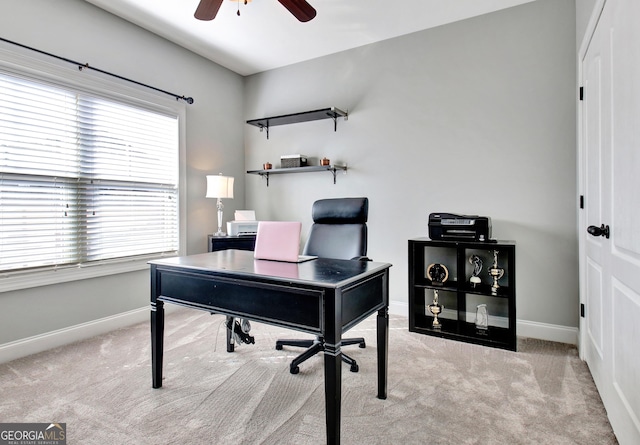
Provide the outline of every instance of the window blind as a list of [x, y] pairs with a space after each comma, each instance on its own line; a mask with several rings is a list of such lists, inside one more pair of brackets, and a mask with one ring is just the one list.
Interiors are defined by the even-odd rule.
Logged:
[[37, 268], [56, 268], [126, 260], [146, 255], [175, 254], [179, 247], [178, 173], [179, 133], [178, 117], [157, 112], [138, 105], [122, 102], [66, 87], [0, 72], [0, 271], [22, 271]]

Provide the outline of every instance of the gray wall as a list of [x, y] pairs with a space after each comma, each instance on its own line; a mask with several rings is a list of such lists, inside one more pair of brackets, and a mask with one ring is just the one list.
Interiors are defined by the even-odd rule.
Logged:
[[294, 219], [309, 226], [311, 204], [318, 198], [367, 195], [370, 200], [369, 255], [375, 260], [393, 263], [390, 296], [397, 309], [407, 305], [407, 239], [427, 235], [429, 212], [457, 212], [492, 216], [494, 237], [517, 241], [517, 319], [568, 327], [578, 327], [578, 288], [576, 168], [576, 50], [575, 5], [573, 0], [541, 0], [521, 6], [248, 77], [245, 83], [245, 119], [256, 118], [331, 106], [349, 109], [349, 121], [338, 123], [337, 133], [329, 120], [272, 128], [269, 140], [253, 126], [244, 128], [247, 169], [258, 169], [267, 160], [277, 165], [281, 154], [297, 153], [349, 163], [347, 176], [339, 175], [335, 186], [328, 173], [271, 176], [269, 188], [259, 176], [246, 177], [247, 207], [256, 209], [258, 219]]
[[[206, 235], [216, 230], [215, 200], [205, 198], [206, 183], [205, 175], [221, 172], [237, 177], [234, 200], [225, 202], [226, 212], [244, 206], [244, 172], [242, 95], [243, 84], [240, 76], [80, 0], [3, 0], [0, 4], [0, 35], [4, 38], [78, 61], [173, 92], [194, 97], [195, 104], [187, 106], [187, 227], [187, 253], [206, 252]], [[147, 270], [133, 273], [11, 292], [0, 293], [0, 345], [6, 343], [148, 306], [149, 296], [149, 279]]]
[[[573, 0], [542, 0], [519, 7], [273, 71], [243, 79], [237, 75], [80, 0], [3, 0], [0, 4], [0, 26], [2, 37], [93, 65], [177, 93], [193, 96], [196, 103], [187, 107], [187, 254], [206, 251], [206, 235], [215, 229], [215, 203], [205, 198], [205, 174], [222, 172], [236, 177], [235, 199], [225, 201], [225, 216], [240, 208], [255, 208], [261, 219], [299, 219], [309, 226], [309, 209], [315, 198], [366, 195], [371, 198], [370, 255], [377, 260], [392, 262], [392, 297], [395, 304], [407, 304], [406, 239], [427, 234], [427, 213], [434, 211], [470, 212], [493, 216], [495, 236], [518, 241], [518, 318], [564, 326], [577, 326], [577, 278], [575, 130], [575, 46], [576, 32]], [[144, 271], [0, 294], [0, 345], [148, 306], [148, 273]], [[274, 176], [268, 189], [260, 178], [243, 174], [268, 160], [276, 164], [281, 154], [299, 152], [349, 163], [350, 171], [333, 185], [328, 173]], [[247, 119], [332, 105], [349, 109], [351, 117], [334, 132], [329, 120], [271, 129], [271, 140], [242, 122]]]

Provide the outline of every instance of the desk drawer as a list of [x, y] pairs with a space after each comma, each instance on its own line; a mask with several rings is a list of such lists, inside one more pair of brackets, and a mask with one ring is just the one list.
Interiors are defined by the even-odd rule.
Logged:
[[160, 270], [157, 282], [159, 299], [165, 301], [224, 314], [237, 316], [314, 333], [320, 333], [322, 324], [322, 292], [317, 290], [265, 283], [185, 272]]

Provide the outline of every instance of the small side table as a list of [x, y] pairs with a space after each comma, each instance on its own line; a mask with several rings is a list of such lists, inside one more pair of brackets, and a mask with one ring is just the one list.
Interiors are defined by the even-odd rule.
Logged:
[[223, 236], [208, 235], [208, 252], [212, 252], [217, 251], [231, 249], [254, 251], [255, 245], [256, 235]]

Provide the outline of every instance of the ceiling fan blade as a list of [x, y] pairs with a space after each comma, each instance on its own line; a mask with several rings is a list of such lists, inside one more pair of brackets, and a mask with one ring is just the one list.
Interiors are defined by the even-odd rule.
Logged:
[[306, 22], [312, 20], [316, 15], [316, 10], [308, 3], [304, 0], [277, 0], [286, 8], [301, 22]]
[[201, 0], [194, 14], [195, 18], [200, 20], [207, 21], [214, 19], [223, 1], [224, 0]]

